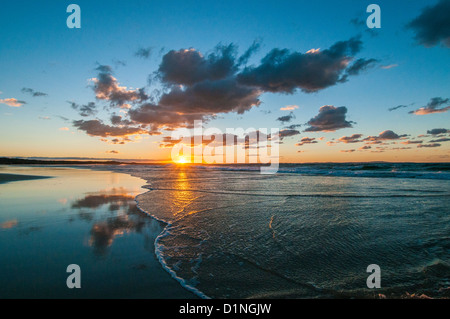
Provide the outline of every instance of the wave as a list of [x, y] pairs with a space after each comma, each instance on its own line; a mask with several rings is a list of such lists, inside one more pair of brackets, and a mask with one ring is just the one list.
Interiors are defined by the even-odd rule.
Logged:
[[[372, 164], [280, 164], [277, 173], [296, 174], [307, 176], [325, 176], [348, 177], [385, 178], [402, 178], [450, 180], [450, 164], [408, 164], [401, 163], [399, 164], [394, 163]], [[209, 169], [227, 171], [257, 172], [260, 171], [261, 165], [243, 165], [236, 164], [234, 165], [196, 165], [195, 167], [199, 169]]]

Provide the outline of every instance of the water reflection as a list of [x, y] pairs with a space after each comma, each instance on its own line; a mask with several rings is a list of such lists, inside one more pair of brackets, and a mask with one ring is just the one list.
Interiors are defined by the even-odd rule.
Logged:
[[108, 248], [112, 246], [116, 238], [127, 234], [136, 233], [140, 234], [150, 219], [141, 212], [138, 208], [131, 190], [121, 187], [119, 188], [113, 188], [93, 193], [89, 193], [84, 197], [72, 202], [71, 207], [73, 209], [79, 210], [78, 215], [79, 219], [93, 223], [92, 227], [90, 231], [89, 246], [93, 247], [95, 255], [100, 256], [105, 256], [109, 252]]

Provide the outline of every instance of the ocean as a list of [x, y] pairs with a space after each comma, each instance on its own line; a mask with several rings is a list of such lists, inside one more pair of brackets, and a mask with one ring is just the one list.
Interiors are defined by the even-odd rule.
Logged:
[[[93, 166], [89, 169], [47, 168], [40, 175], [60, 177], [40, 180], [14, 182], [0, 185], [0, 224], [8, 226], [0, 230], [0, 250], [8, 262], [0, 264], [0, 286], [17, 290], [13, 293], [2, 291], [2, 297], [26, 295], [27, 285], [44, 285], [46, 289], [34, 291], [32, 296], [53, 296], [58, 293], [65, 296], [114, 297], [185, 298], [190, 295], [205, 298], [378, 298], [382, 296], [397, 298], [424, 295], [435, 298], [450, 297], [450, 164], [376, 163], [353, 164], [282, 164], [276, 175], [261, 175], [256, 165], [143, 165]], [[76, 264], [79, 260], [87, 281], [83, 292], [66, 292], [66, 286], [56, 290], [52, 274], [68, 262]], [[377, 264], [381, 271], [381, 289], [368, 289], [366, 282], [368, 277], [367, 266]], [[33, 272], [26, 258], [32, 258], [39, 272]], [[71, 171], [70, 178], [54, 171], [67, 169]], [[31, 175], [41, 168], [28, 167], [25, 174]], [[57, 276], [61, 282], [67, 274], [63, 272]], [[45, 286], [42, 282], [47, 280], [53, 283]]]
[[[376, 163], [362, 164], [282, 164], [277, 175], [260, 175], [258, 167], [241, 165], [201, 166], [177, 165], [155, 166], [125, 166], [114, 169], [148, 180], [147, 192], [137, 197], [138, 205], [144, 212], [168, 224], [155, 241], [155, 251], [163, 267], [185, 287], [201, 297], [224, 298], [371, 298], [382, 295], [393, 298], [424, 294], [430, 297], [448, 297], [450, 292], [450, 164]], [[366, 282], [368, 275], [367, 266], [377, 264], [381, 270], [381, 289], [368, 289]]]

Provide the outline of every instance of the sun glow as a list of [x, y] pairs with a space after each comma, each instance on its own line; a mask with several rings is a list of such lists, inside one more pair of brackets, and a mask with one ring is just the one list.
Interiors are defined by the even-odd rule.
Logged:
[[179, 164], [185, 164], [189, 162], [186, 157], [182, 156], [180, 156], [175, 162]]

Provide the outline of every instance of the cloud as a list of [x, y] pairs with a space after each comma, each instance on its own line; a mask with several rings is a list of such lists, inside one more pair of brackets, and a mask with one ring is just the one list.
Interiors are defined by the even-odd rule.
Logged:
[[385, 65], [381, 66], [381, 68], [386, 70], [388, 69], [395, 68], [399, 66], [398, 64], [391, 64], [389, 65]]
[[59, 129], [59, 130], [64, 131], [69, 131], [69, 128], [67, 127], [62, 127], [60, 128]]
[[348, 150], [340, 150], [341, 153], [352, 153], [356, 151], [355, 149], [352, 149]]
[[450, 130], [442, 128], [434, 128], [436, 129], [429, 130], [428, 129], [427, 134], [436, 135], [448, 133], [450, 133]]
[[144, 48], [140, 47], [135, 53], [135, 56], [140, 57], [146, 59], [147, 59], [151, 56], [152, 52], [152, 48], [150, 47]]
[[105, 65], [99, 65], [96, 70], [99, 72], [96, 78], [90, 79], [94, 84], [93, 88], [97, 99], [102, 100], [106, 100], [110, 102], [111, 106], [116, 106], [120, 107], [126, 103], [137, 102], [141, 102], [145, 101], [149, 98], [146, 94], [143, 89], [129, 89], [123, 86], [120, 86], [116, 78], [112, 74], [112, 67]]
[[281, 111], [292, 111], [299, 108], [299, 106], [295, 105], [290, 105], [280, 108]]
[[432, 47], [440, 44], [450, 49], [450, 1], [446, 0], [441, 0], [433, 6], [428, 6], [424, 8], [419, 16], [406, 25], [415, 32], [415, 38], [418, 43], [426, 47]]
[[314, 138], [313, 138], [306, 137], [302, 138], [300, 142], [294, 145], [297, 146], [302, 146], [306, 144], [315, 144], [319, 142]]
[[261, 40], [255, 40], [249, 48], [245, 51], [243, 55], [239, 57], [238, 61], [238, 65], [242, 65], [247, 63], [249, 59], [252, 55], [260, 50], [261, 46]]
[[338, 139], [339, 142], [342, 142], [347, 144], [352, 143], [356, 143], [363, 142], [359, 139], [362, 137], [362, 134], [354, 134], [350, 136], [344, 136]]
[[346, 71], [348, 75], [357, 75], [366, 70], [374, 66], [375, 66], [375, 64], [379, 62], [377, 59], [367, 59], [361, 58], [357, 60], [351, 65], [351, 66], [347, 68], [347, 71]]
[[392, 107], [387, 110], [392, 111], [402, 108], [406, 108], [412, 105], [412, 104], [408, 105], [400, 105], [393, 107]]
[[[126, 113], [120, 118], [114, 113], [110, 120], [112, 125], [107, 125], [97, 120], [74, 122], [90, 135], [105, 137], [116, 129], [121, 129], [119, 136], [123, 132], [144, 130], [148, 134], [185, 127], [191, 128], [195, 120], [209, 121], [222, 114], [234, 112], [240, 115], [261, 104], [260, 96], [267, 92], [293, 93], [297, 89], [307, 92], [315, 92], [346, 80], [349, 75], [355, 75], [370, 64], [366, 59], [359, 59], [347, 73], [348, 66], [354, 59], [354, 55], [361, 50], [362, 43], [357, 37], [349, 40], [337, 42], [327, 50], [314, 50], [304, 54], [287, 50], [275, 49], [270, 52], [255, 66], [245, 66], [252, 54], [261, 48], [256, 40], [240, 57], [234, 44], [216, 46], [213, 50], [204, 54], [193, 48], [167, 51], [162, 57], [157, 71], [152, 74], [152, 80], [157, 80], [160, 86], [150, 99], [143, 89], [135, 89], [122, 86], [113, 75], [112, 68], [107, 65], [97, 65], [98, 75], [92, 79], [96, 99], [108, 101], [111, 107], [120, 107]], [[319, 114], [317, 119], [312, 119], [310, 130], [332, 131], [344, 127], [351, 127], [351, 122], [345, 121], [346, 107], [328, 107], [335, 117], [335, 123], [320, 122], [326, 114]], [[94, 111], [93, 104], [88, 106], [81, 115], [92, 116]], [[294, 118], [292, 114], [278, 120], [285, 124]], [[286, 128], [285, 134], [292, 134], [297, 126]], [[299, 106], [291, 105], [281, 109], [295, 109]], [[80, 112], [82, 106], [77, 107]]]
[[149, 132], [139, 127], [116, 127], [104, 124], [98, 120], [78, 120], [73, 122], [73, 126], [82, 131], [85, 131], [88, 135], [95, 136], [106, 137], [111, 136], [116, 137], [120, 137], [138, 134], [147, 134]]
[[205, 57], [198, 51], [194, 49], [184, 49], [176, 51], [172, 50], [165, 54], [159, 67], [158, 73], [163, 82], [178, 85], [192, 85], [207, 80], [214, 81], [224, 79], [229, 77], [237, 71], [236, 60], [236, 47], [232, 44], [225, 46], [217, 46], [216, 49]]
[[405, 145], [416, 144], [422, 144], [423, 142], [422, 140], [418, 140], [412, 141], [414, 140], [409, 140], [407, 141], [402, 142], [400, 143]]
[[29, 88], [22, 88], [21, 91], [22, 93], [26, 93], [32, 95], [30, 96], [37, 97], [48, 96], [48, 94], [46, 93], [35, 91], [33, 89]]
[[293, 129], [282, 129], [284, 130], [280, 130], [279, 133], [280, 139], [282, 139], [288, 137], [295, 136], [300, 134], [300, 131]]
[[98, 113], [97, 112], [96, 106], [94, 102], [89, 102], [88, 104], [84, 105], [79, 105], [73, 102], [69, 102], [68, 100], [68, 102], [74, 110], [76, 110], [79, 112], [80, 116], [85, 117], [93, 116]]
[[299, 52], [292, 52], [287, 49], [274, 49], [267, 54], [261, 61], [260, 65], [255, 67], [246, 67], [238, 76], [238, 81], [243, 84], [256, 87], [266, 92], [270, 92], [293, 93], [297, 88], [308, 93], [318, 91], [337, 84], [346, 80], [347, 73], [344, 75], [348, 65], [357, 53], [361, 50], [362, 42], [357, 38], [353, 38], [349, 40], [337, 42], [328, 49], [321, 51], [314, 50], [304, 54]]
[[432, 98], [430, 102], [425, 106], [414, 111], [408, 112], [411, 114], [419, 115], [423, 115], [437, 113], [442, 113], [446, 112], [450, 109], [450, 105], [443, 107], [440, 106], [450, 104], [450, 99], [444, 99], [440, 97], [434, 97], [436, 98]]
[[308, 127], [304, 132], [317, 132], [321, 131], [326, 132], [332, 132], [340, 129], [347, 128], [351, 128], [353, 122], [347, 121], [346, 118], [347, 108], [344, 106], [339, 107], [335, 107], [331, 105], [324, 105], [319, 110], [319, 114], [312, 118], [307, 124], [311, 127]]
[[21, 100], [18, 100], [14, 98], [9, 98], [5, 99], [0, 99], [0, 104], [5, 104], [11, 107], [20, 107], [24, 104], [26, 104], [26, 102]]
[[109, 150], [111, 151], [107, 151], [104, 153], [113, 154], [118, 154], [121, 152], [114, 150]]
[[359, 150], [368, 150], [372, 148], [371, 146], [367, 145], [360, 147]]
[[294, 118], [295, 120], [295, 115], [291, 112], [289, 115], [278, 117], [276, 120], [281, 122], [283, 124], [287, 123], [293, 120]]
[[367, 142], [367, 144], [379, 144], [383, 142], [384, 141], [393, 140], [397, 140], [405, 137], [408, 135], [399, 135], [391, 130], [386, 130], [382, 132], [377, 136], [370, 136], [362, 140], [365, 142]]
[[421, 144], [416, 147], [421, 148], [432, 148], [439, 147], [442, 145], [438, 143], [434, 143], [432, 144]]
[[430, 140], [430, 143], [437, 143], [446, 142], [450, 141], [450, 138], [438, 138], [440, 139]]

